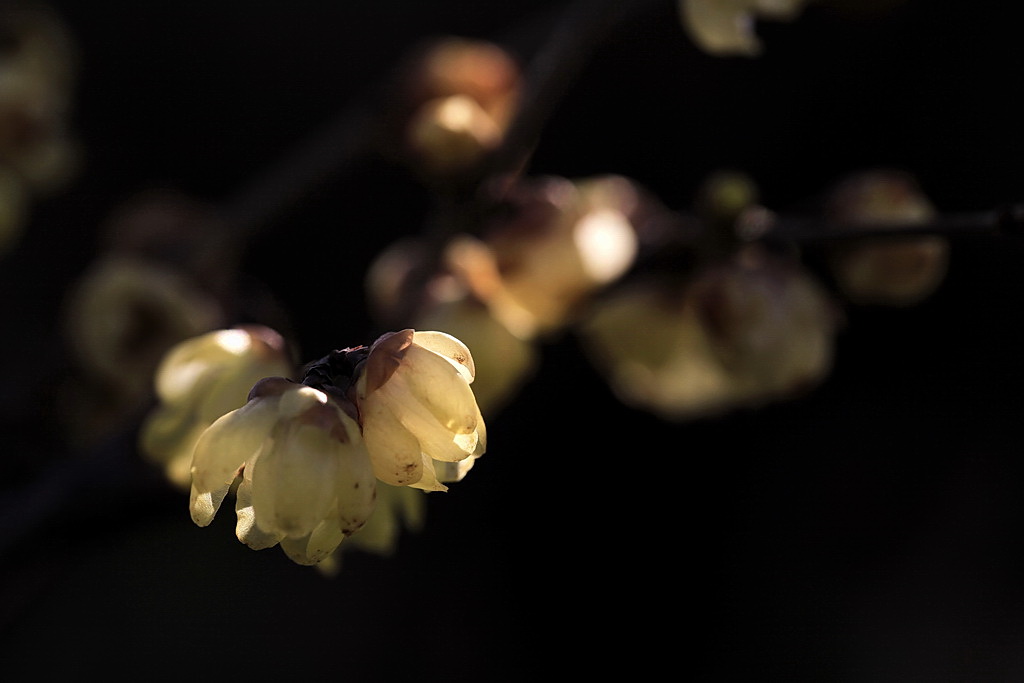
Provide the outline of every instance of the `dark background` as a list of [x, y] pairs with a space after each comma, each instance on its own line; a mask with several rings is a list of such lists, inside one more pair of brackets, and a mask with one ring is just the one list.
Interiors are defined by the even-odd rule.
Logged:
[[[546, 346], [536, 380], [490, 423], [490, 450], [465, 481], [429, 499], [426, 530], [405, 536], [394, 558], [352, 554], [335, 580], [291, 563], [279, 550], [252, 552], [234, 539], [232, 514], [201, 530], [188, 519], [187, 502], [132, 456], [130, 431], [109, 444], [94, 468], [64, 467], [82, 456], [62, 451], [51, 402], [68, 362], [59, 317], [64, 294], [97, 252], [97, 227], [119, 202], [148, 187], [166, 184], [213, 203], [231, 196], [382, 80], [406, 48], [425, 35], [445, 33], [500, 39], [527, 61], [564, 3], [396, 2], [55, 2], [78, 42], [81, 62], [73, 125], [87, 157], [83, 170], [67, 190], [37, 205], [19, 248], [0, 260], [0, 317], [4, 322], [1, 456], [12, 458], [2, 496], [4, 544], [0, 567], [0, 679], [65, 676], [68, 681], [109, 674], [373, 681], [439, 680], [492, 681], [605, 674], [703, 681], [832, 681], [861, 683], [1024, 680], [1024, 467], [1020, 466], [1022, 244], [1008, 236], [955, 241], [948, 278], [933, 298], [910, 310], [849, 308], [830, 378], [801, 400], [691, 424], [671, 425], [618, 403], [569, 335]], [[692, 48], [668, 2], [647, 2], [600, 46], [554, 110], [528, 170], [577, 177], [612, 172], [633, 177], [674, 208], [687, 208], [699, 181], [718, 167], [743, 168], [759, 181], [766, 206], [797, 210], [845, 172], [879, 164], [910, 170], [942, 211], [982, 211], [1023, 199], [1020, 78], [1024, 48], [1008, 2], [918, 2], [874, 14], [813, 5], [793, 24], [761, 24], [766, 53], [757, 60], [712, 58]], [[246, 272], [280, 297], [291, 317], [304, 359], [371, 340], [361, 283], [367, 261], [395, 238], [419, 231], [427, 204], [422, 188], [384, 162], [370, 160], [332, 176], [272, 222], [245, 254]]]

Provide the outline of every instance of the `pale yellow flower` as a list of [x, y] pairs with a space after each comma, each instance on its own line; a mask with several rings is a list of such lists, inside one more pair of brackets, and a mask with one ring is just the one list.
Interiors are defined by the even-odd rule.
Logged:
[[486, 154], [501, 144], [518, 104], [521, 85], [521, 74], [518, 62], [502, 46], [483, 40], [446, 36], [424, 45], [410, 53], [397, 78], [396, 99], [390, 109], [397, 122], [396, 138], [401, 141], [402, 153], [430, 180], [449, 177], [472, 167]]
[[145, 420], [140, 433], [140, 447], [144, 456], [163, 467], [171, 482], [187, 490], [190, 485], [193, 448], [203, 431], [221, 416], [244, 405], [253, 386], [264, 377], [286, 376], [292, 373], [292, 365], [286, 351], [283, 338], [273, 330], [260, 326], [244, 326], [236, 328], [217, 330], [182, 342], [170, 349], [156, 370], [155, 391], [159, 403]]
[[614, 293], [598, 305], [580, 329], [584, 347], [624, 402], [674, 420], [700, 418], [796, 396], [819, 383], [832, 368], [834, 337], [839, 320], [834, 307], [823, 288], [794, 264], [779, 261], [755, 249], [746, 249], [730, 260], [701, 268], [688, 282], [643, 280]]
[[443, 332], [405, 330], [384, 335], [371, 346], [356, 386], [357, 400], [366, 446], [371, 456], [375, 475], [385, 483], [437, 491], [448, 489], [443, 482], [461, 480], [486, 448], [486, 428], [470, 384], [476, 374], [470, 350], [459, 340]]
[[755, 23], [759, 18], [790, 21], [796, 18], [809, 0], [678, 0], [679, 12], [684, 28], [698, 47], [711, 54], [721, 56], [755, 56], [761, 52], [762, 46], [754, 31]]
[[96, 379], [120, 395], [135, 400], [144, 400], [150, 392], [153, 374], [162, 357], [174, 344], [222, 326], [223, 312], [218, 301], [197, 286], [179, 271], [141, 259], [119, 256], [107, 256], [94, 262], [70, 291], [65, 303], [66, 333], [71, 351], [88, 377]]
[[[837, 284], [848, 299], [857, 304], [907, 306], [919, 303], [935, 292], [944, 279], [948, 269], [949, 241], [941, 236], [916, 236], [873, 240], [852, 240], [830, 250], [830, 262]], [[896, 171], [880, 170], [856, 174], [841, 181], [828, 196], [826, 210], [827, 216], [834, 221], [861, 226], [869, 230], [883, 231], [886, 225], [926, 223], [937, 215], [937, 210], [910, 175]]]
[[482, 238], [493, 254], [498, 278], [490, 305], [516, 336], [529, 338], [547, 335], [563, 328], [577, 319], [591, 296], [626, 273], [634, 263], [640, 247], [638, 216], [646, 215], [650, 205], [648, 194], [626, 177], [607, 175], [574, 180], [549, 176], [520, 183], [511, 193], [512, 215], [489, 226]]
[[268, 378], [253, 387], [248, 403], [216, 420], [201, 436], [194, 451], [190, 508], [193, 520], [200, 526], [209, 525], [236, 479], [236, 536], [254, 550], [280, 545], [288, 557], [299, 564], [314, 565], [328, 558], [343, 540], [360, 529], [374, 511], [376, 484], [373, 468], [357, 422], [322, 391], [280, 378]]
[[[488, 416], [500, 410], [532, 375], [537, 364], [539, 354], [529, 333], [533, 329], [531, 316], [514, 303], [503, 289], [494, 254], [483, 242], [467, 235], [457, 235], [446, 245], [441, 262], [433, 273], [422, 275], [416, 271], [426, 265], [428, 250], [423, 242], [411, 239], [402, 240], [393, 244], [379, 255], [368, 270], [366, 287], [372, 312], [387, 328], [408, 324], [418, 329], [444, 330], [473, 350], [473, 359], [477, 371], [472, 389], [483, 414]], [[409, 311], [400, 311], [413, 297], [417, 297]], [[415, 291], [411, 291], [414, 277], [422, 277]]]

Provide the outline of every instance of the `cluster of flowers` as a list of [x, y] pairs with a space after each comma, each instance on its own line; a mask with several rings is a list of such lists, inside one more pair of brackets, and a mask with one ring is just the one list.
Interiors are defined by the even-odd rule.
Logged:
[[[922, 301], [938, 287], [946, 271], [948, 244], [941, 237], [846, 241], [826, 248], [826, 283], [806, 266], [800, 242], [779, 243], [772, 231], [774, 213], [760, 204], [755, 183], [741, 174], [723, 173], [709, 178], [690, 213], [671, 211], [637, 181], [617, 175], [577, 178], [516, 176], [485, 181], [477, 191], [487, 196], [490, 206], [468, 230], [450, 236], [439, 250], [432, 238], [406, 238], [385, 249], [369, 269], [367, 286], [370, 308], [382, 324], [445, 329], [474, 346], [483, 379], [475, 388], [485, 414], [499, 410], [531, 376], [542, 343], [567, 330], [579, 334], [582, 347], [624, 402], [671, 419], [698, 418], [795, 396], [817, 385], [832, 368], [834, 339], [844, 320], [840, 299], [856, 304], [910, 305]], [[820, 224], [854, 225], [863, 232], [930, 221], [936, 211], [910, 175], [881, 169], [854, 175], [835, 186], [815, 219]], [[802, 0], [680, 0], [681, 19], [698, 46], [715, 55], [755, 55], [760, 48], [751, 29], [756, 16], [793, 20], [805, 4]], [[420, 80], [402, 81], [408, 92], [421, 93], [434, 80], [431, 55], [468, 53], [466, 41], [451, 41], [449, 49], [416, 53], [426, 66], [408, 70]], [[431, 144], [418, 147], [420, 167], [433, 155], [438, 167], [464, 150], [463, 138], [431, 135]], [[509, 82], [507, 63], [478, 59], [464, 67], [474, 74], [473, 82]], [[479, 90], [466, 77], [446, 80], [446, 97], [475, 99]], [[672, 252], [671, 262], [658, 264], [651, 254]], [[417, 116], [406, 112], [408, 126], [414, 130]]]
[[[486, 224], [478, 235], [456, 234], [444, 247], [439, 264], [422, 277], [430, 252], [427, 242], [407, 238], [386, 249], [370, 267], [367, 285], [372, 310], [383, 320], [394, 320], [416, 292], [413, 326], [446, 329], [478, 349], [477, 364], [486, 369], [477, 392], [485, 414], [504, 406], [531, 376], [541, 344], [568, 329], [578, 335], [582, 347], [624, 403], [673, 419], [694, 419], [793, 397], [817, 386], [831, 372], [835, 337], [844, 322], [841, 300], [857, 305], [909, 306], [921, 302], [939, 286], [947, 269], [948, 243], [943, 237], [923, 236], [845, 241], [825, 247], [827, 283], [804, 263], [799, 243], [777, 248], [756, 231], [771, 223], [772, 213], [756, 202], [756, 187], [741, 175], [723, 174], [710, 179], [688, 221], [667, 208], [635, 181], [616, 175], [573, 180], [552, 177], [517, 181], [503, 197], [507, 210]], [[834, 186], [817, 219], [825, 224], [854, 225], [868, 235], [875, 229], [928, 222], [937, 212], [909, 175], [881, 169], [853, 175]], [[648, 253], [662, 250], [673, 238], [685, 243], [669, 264], [643, 261]]]
[[170, 479], [190, 491], [190, 512], [197, 525], [208, 526], [232, 488], [235, 492], [238, 539], [255, 550], [279, 545], [296, 564], [336, 566], [339, 546], [348, 536], [363, 548], [389, 553], [401, 525], [417, 526], [422, 516], [421, 492], [447, 490], [447, 483], [461, 480], [486, 448], [486, 427], [471, 388], [476, 369], [468, 347], [444, 332], [404, 330], [383, 335], [371, 345], [342, 349], [306, 366], [301, 382], [287, 378], [293, 367], [281, 336], [267, 327], [247, 326], [214, 331], [180, 343], [166, 355], [155, 377], [159, 404], [143, 425], [140, 446], [145, 456], [164, 467]]
[[70, 35], [60, 18], [43, 5], [5, 3], [0, 19], [0, 254], [10, 248], [17, 240], [28, 218], [30, 203], [34, 197], [46, 195], [64, 186], [77, 167], [77, 150], [68, 128], [76, 66], [75, 49]]
[[[571, 331], [622, 402], [669, 419], [692, 419], [791, 397], [816, 386], [831, 370], [835, 337], [843, 321], [841, 299], [856, 304], [913, 305], [937, 289], [946, 271], [948, 244], [938, 236], [837, 241], [823, 247], [827, 283], [807, 265], [800, 240], [777, 239], [774, 213], [760, 203], [756, 185], [740, 173], [710, 177], [689, 211], [671, 210], [639, 183], [622, 175], [478, 177], [481, 159], [500, 145], [516, 112], [521, 79], [515, 60], [495, 44], [449, 38], [417, 50], [401, 73], [387, 124], [389, 148], [435, 190], [485, 208], [438, 239], [436, 232], [403, 239], [383, 250], [366, 272], [368, 306], [382, 329], [401, 329], [366, 347], [343, 348], [308, 366], [296, 382], [282, 336], [266, 327], [221, 328], [226, 314], [215, 294], [234, 273], [203, 244], [217, 229], [203, 208], [173, 196], [146, 197], [117, 215], [108, 228], [108, 255], [89, 273], [71, 302], [73, 335], [84, 364], [113, 381], [154, 376], [158, 406], [144, 423], [140, 449], [190, 495], [192, 518], [208, 525], [231, 490], [235, 491], [238, 539], [256, 549], [280, 545], [293, 561], [327, 567], [337, 562], [337, 549], [362, 543], [382, 553], [391, 549], [398, 529], [422, 521], [421, 491], [439, 491], [464, 477], [486, 445], [484, 418], [500, 410], [532, 376], [543, 344]], [[936, 211], [910, 176], [888, 170], [853, 175], [833, 188], [815, 221], [857, 226], [861, 233], [931, 220]], [[749, 12], [800, 8], [800, 2], [684, 2], [684, 17], [705, 48], [717, 54], [753, 54], [752, 35], [712, 38], [708, 25], [742, 25]], [[144, 388], [121, 391], [121, 404], [136, 402]], [[141, 337], [135, 322], [151, 321]]]

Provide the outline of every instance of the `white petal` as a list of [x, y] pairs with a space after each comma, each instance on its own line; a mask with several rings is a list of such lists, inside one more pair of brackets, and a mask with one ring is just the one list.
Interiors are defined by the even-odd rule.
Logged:
[[448, 491], [447, 487], [439, 480], [434, 467], [435, 461], [425, 457], [423, 467], [423, 474], [419, 482], [410, 485], [411, 487], [426, 491]]
[[333, 520], [323, 520], [311, 533], [303, 537], [282, 539], [281, 546], [283, 550], [290, 559], [298, 564], [309, 566], [318, 564], [329, 557], [345, 538], [345, 534], [339, 529]]
[[328, 515], [335, 498], [335, 484], [337, 473], [336, 441], [324, 430], [292, 420], [280, 422], [273, 430], [252, 469], [252, 500], [257, 525], [266, 532], [293, 537], [306, 536]]
[[221, 417], [206, 429], [196, 444], [191, 467], [193, 485], [200, 493], [211, 491], [233, 481], [244, 462], [257, 452], [273, 425], [276, 417], [276, 401], [272, 399], [254, 399], [241, 408]]
[[419, 346], [443, 357], [456, 368], [465, 379], [467, 383], [472, 383], [476, 373], [471, 352], [465, 344], [458, 339], [446, 333], [435, 331], [416, 331], [413, 335], [413, 344]]
[[388, 406], [386, 401], [381, 399], [378, 391], [370, 395], [363, 404], [363, 437], [366, 447], [370, 454], [372, 466], [377, 478], [386, 483], [397, 486], [403, 486], [415, 483], [421, 478], [423, 462], [419, 441], [397, 418]]
[[198, 491], [193, 484], [190, 494], [190, 513], [193, 520], [198, 526], [204, 527], [210, 524], [215, 516], [220, 506], [230, 489], [230, 483], [211, 491]]
[[414, 346], [408, 351], [403, 368], [397, 373], [406, 384], [408, 388], [446, 428], [455, 433], [470, 433], [475, 431], [477, 418], [479, 412], [473, 391], [461, 375], [452, 372], [452, 366], [441, 357], [424, 349]]
[[236, 535], [239, 540], [255, 551], [272, 547], [282, 539], [281, 535], [264, 532], [255, 523], [255, 516], [251, 501], [251, 478], [243, 477], [236, 492]]
[[[401, 381], [397, 377], [376, 392], [372, 397], [386, 402], [393, 414], [418, 442], [420, 452], [430, 458], [447, 461], [458, 461], [472, 454], [477, 446], [475, 432], [470, 432], [470, 443], [465, 439], [456, 440], [456, 434], [439, 420]], [[367, 422], [364, 418], [364, 435]]]
[[338, 445], [338, 476], [336, 484], [338, 527], [347, 534], [353, 533], [362, 527], [374, 512], [376, 501], [376, 478], [370, 456], [361, 440], [357, 441], [358, 428], [353, 422], [348, 432], [353, 435], [353, 442]]

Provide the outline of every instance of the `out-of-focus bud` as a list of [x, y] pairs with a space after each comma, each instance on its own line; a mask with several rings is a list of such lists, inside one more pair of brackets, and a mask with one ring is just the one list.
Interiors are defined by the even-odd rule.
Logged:
[[85, 374], [120, 395], [139, 401], [149, 396], [155, 370], [165, 353], [176, 343], [222, 326], [223, 314], [218, 302], [176, 272], [142, 260], [123, 257], [107, 257], [94, 262], [69, 294], [65, 303], [66, 335], [70, 349]]
[[618, 176], [600, 176], [576, 181], [552, 177], [522, 183], [510, 192], [511, 215], [494, 223], [481, 237], [495, 255], [498, 273], [509, 302], [521, 310], [522, 326], [533, 329], [515, 331], [522, 336], [534, 337], [551, 334], [576, 320], [591, 296], [625, 274], [633, 264], [640, 248], [642, 224], [656, 203], [643, 189], [628, 179]]
[[409, 123], [407, 133], [409, 145], [414, 151], [420, 163], [431, 173], [448, 174], [471, 166], [481, 159], [483, 155], [499, 146], [504, 132], [496, 121], [473, 99], [464, 95], [454, 95], [429, 101], [416, 110]]
[[757, 19], [762, 18], [779, 21], [791, 21], [797, 17], [808, 0], [678, 0], [680, 15], [684, 29], [698, 47], [712, 55], [723, 56], [755, 56], [761, 53], [762, 46], [755, 33], [754, 28]]
[[692, 304], [688, 302], [678, 284], [650, 279], [631, 283], [602, 298], [590, 315], [578, 328], [583, 347], [596, 367], [606, 378], [618, 398], [626, 404], [670, 420], [696, 419], [721, 413], [732, 407], [735, 395], [731, 381], [712, 350], [710, 342]]
[[395, 118], [391, 124], [395, 141], [401, 141], [405, 148], [396, 151], [429, 177], [447, 177], [472, 167], [486, 153], [500, 144], [516, 110], [521, 90], [521, 71], [518, 62], [503, 47], [487, 41], [457, 37], [435, 39], [411, 52], [398, 77], [392, 111]]
[[[915, 305], [931, 295], [943, 281], [948, 268], [949, 244], [945, 238], [939, 236], [915, 237], [888, 237], [876, 240], [860, 239], [838, 246], [830, 252], [830, 262], [836, 282], [847, 298], [854, 303], [900, 306]], [[849, 177], [837, 185], [826, 200], [825, 215], [831, 221], [883, 230], [886, 225], [925, 223], [936, 215], [935, 209], [911, 175], [896, 171], [883, 170], [868, 172]]]
[[746, 173], [730, 170], [721, 170], [713, 173], [704, 181], [698, 190], [695, 202], [695, 209], [700, 218], [711, 225], [733, 225], [743, 212], [759, 202], [760, 191], [755, 181]]
[[64, 185], [77, 168], [78, 155], [77, 146], [66, 129], [72, 94], [73, 76], [77, 68], [75, 51], [69, 33], [56, 15], [43, 7], [26, 5], [6, 9], [0, 17], [0, 162], [16, 171], [34, 194], [47, 193]]
[[183, 341], [171, 348], [160, 363], [155, 376], [155, 392], [159, 403], [145, 419], [140, 434], [140, 448], [144, 456], [163, 468], [169, 480], [175, 485], [186, 490], [190, 487], [193, 449], [202, 432], [221, 416], [244, 405], [253, 386], [264, 377], [290, 376], [293, 369], [283, 338], [276, 331], [260, 326], [243, 326], [235, 328], [218, 330]]
[[324, 392], [279, 378], [268, 378], [253, 387], [247, 404], [217, 419], [200, 437], [193, 453], [190, 507], [193, 521], [200, 526], [209, 525], [236, 479], [236, 534], [239, 540], [257, 551], [279, 544], [291, 560], [304, 565], [315, 565], [327, 559], [345, 538], [357, 532], [374, 512], [376, 479], [357, 423]]
[[[426, 264], [427, 248], [415, 239], [397, 242], [380, 254], [368, 271], [367, 290], [373, 315], [387, 327], [411, 323], [415, 328], [441, 330], [463, 341], [473, 352], [474, 363], [479, 370], [473, 384], [473, 390], [483, 415], [490, 415], [500, 410], [531, 376], [537, 364], [538, 355], [531, 337], [533, 330], [532, 316], [517, 306], [504, 291], [493, 252], [478, 239], [463, 235], [453, 238], [445, 248], [439, 264]], [[432, 266], [433, 270], [421, 271]]]
[[838, 310], [824, 289], [796, 263], [773, 256], [754, 245], [739, 251], [729, 262], [705, 268], [690, 285], [688, 294], [714, 351], [722, 366], [731, 376], [739, 394], [754, 403], [799, 394], [818, 384], [832, 369], [834, 338], [840, 320]]
[[371, 346], [356, 386], [357, 403], [365, 441], [378, 479], [395, 486], [411, 486], [430, 491], [448, 490], [443, 482], [460, 480], [486, 448], [486, 427], [470, 385], [475, 376], [475, 365], [469, 349], [459, 340], [443, 332], [405, 330], [384, 335]]
[[686, 283], [647, 280], [634, 283], [602, 299], [579, 329], [586, 350], [623, 401], [671, 420], [697, 419], [800, 395], [821, 381], [831, 369], [834, 338], [838, 317], [824, 290], [793, 264], [781, 262], [756, 250], [747, 250], [729, 262], [703, 267]]

